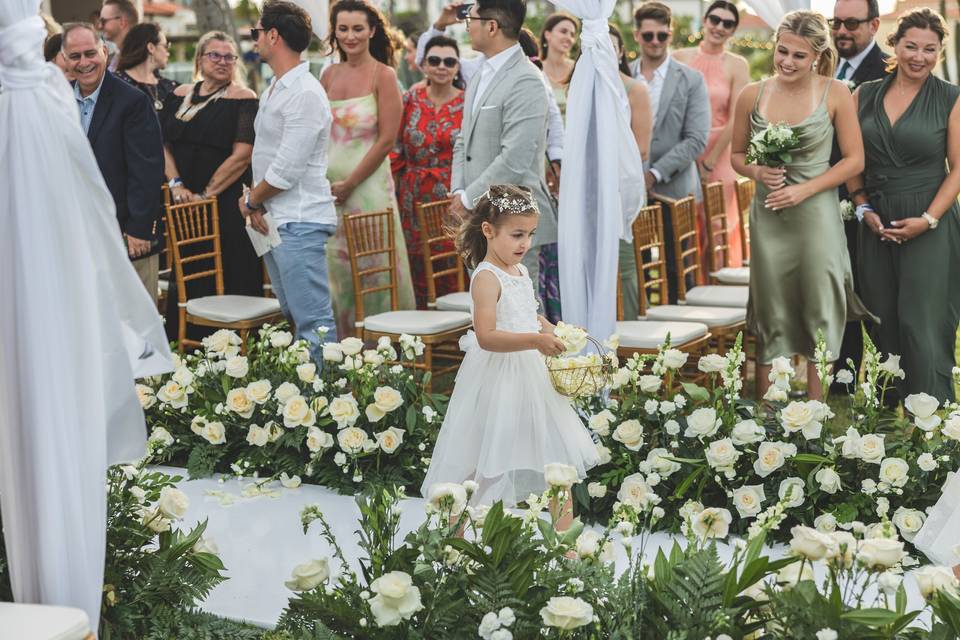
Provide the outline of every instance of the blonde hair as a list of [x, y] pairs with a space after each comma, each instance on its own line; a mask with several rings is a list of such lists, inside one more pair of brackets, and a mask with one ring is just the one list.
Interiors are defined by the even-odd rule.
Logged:
[[826, 19], [819, 13], [806, 10], [798, 10], [787, 13], [776, 30], [775, 38], [778, 42], [784, 33], [790, 33], [804, 39], [814, 51], [816, 58], [814, 63], [816, 66], [815, 71], [820, 75], [832, 78], [836, 65], [838, 55], [831, 45], [830, 34]]
[[460, 226], [456, 236], [456, 249], [463, 257], [467, 267], [474, 268], [485, 258], [487, 251], [487, 240], [481, 225], [486, 222], [495, 227], [499, 226], [505, 216], [518, 215], [526, 216], [539, 215], [539, 211], [530, 189], [521, 185], [492, 185], [479, 199], [472, 213], [468, 215]]
[[234, 66], [232, 82], [244, 88], [248, 87], [244, 72], [244, 67], [240, 55], [240, 50], [233, 38], [228, 34], [224, 32], [215, 30], [203, 34], [198, 41], [195, 54], [193, 81], [201, 81], [203, 77], [201, 70], [201, 59], [206, 52], [206, 48], [210, 41], [216, 40], [230, 44], [233, 48], [238, 58]]

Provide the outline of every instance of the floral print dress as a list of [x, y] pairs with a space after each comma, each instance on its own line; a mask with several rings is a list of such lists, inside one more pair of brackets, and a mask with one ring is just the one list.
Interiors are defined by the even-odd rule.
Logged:
[[[414, 291], [418, 308], [425, 309], [427, 305], [427, 286], [420, 232], [415, 205], [445, 199], [450, 189], [454, 142], [461, 128], [464, 104], [462, 93], [438, 108], [428, 98], [426, 86], [408, 91], [404, 97], [403, 114], [400, 132], [395, 150], [392, 156], [393, 169], [397, 180], [401, 221], [409, 255]], [[456, 290], [456, 276], [450, 275], [437, 283], [436, 294], [440, 296]], [[443, 245], [434, 244], [434, 251], [453, 251], [453, 240]]]

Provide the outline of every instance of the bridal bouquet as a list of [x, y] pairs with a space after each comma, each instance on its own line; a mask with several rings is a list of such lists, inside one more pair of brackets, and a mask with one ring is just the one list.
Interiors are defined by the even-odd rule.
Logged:
[[790, 127], [784, 123], [770, 123], [766, 128], [754, 135], [750, 141], [747, 153], [747, 163], [771, 167], [781, 167], [793, 161], [791, 152], [799, 146], [800, 142], [798, 134]]

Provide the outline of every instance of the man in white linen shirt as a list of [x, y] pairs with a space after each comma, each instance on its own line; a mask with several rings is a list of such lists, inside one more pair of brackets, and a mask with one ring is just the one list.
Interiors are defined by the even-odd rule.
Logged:
[[285, 316], [296, 325], [297, 338], [309, 341], [314, 361], [321, 367], [323, 361], [319, 328], [326, 328], [326, 340], [337, 340], [328, 278], [326, 243], [336, 230], [337, 217], [327, 173], [327, 151], [332, 122], [332, 113], [325, 91], [300, 56], [311, 40], [311, 20], [307, 12], [289, 1], [268, 0], [264, 5], [260, 21], [250, 33], [261, 57], [273, 70], [274, 78], [261, 97], [255, 128], [256, 135], [252, 161], [254, 187], [240, 202], [241, 212], [257, 231], [266, 234], [268, 230], [262, 214], [269, 211], [283, 241], [264, 256], [274, 290]]

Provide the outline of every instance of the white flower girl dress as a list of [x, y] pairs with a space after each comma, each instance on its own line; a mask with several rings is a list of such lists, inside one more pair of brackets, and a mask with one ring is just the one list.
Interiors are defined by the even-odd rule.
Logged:
[[[587, 470], [599, 463], [599, 454], [590, 434], [567, 399], [553, 390], [542, 354], [535, 350], [501, 353], [481, 349], [471, 330], [460, 342], [464, 357], [421, 491], [425, 497], [430, 486], [439, 482], [461, 482], [472, 479], [480, 486], [471, 501], [476, 504], [489, 504], [500, 499], [509, 507], [545, 489], [544, 464], [558, 462], [574, 466], [583, 480]], [[489, 271], [497, 277], [501, 290], [496, 309], [497, 330], [535, 334], [540, 328], [532, 282], [525, 267], [518, 264], [522, 276], [511, 275], [488, 262], [481, 262], [472, 275], [471, 282], [480, 272]]]

